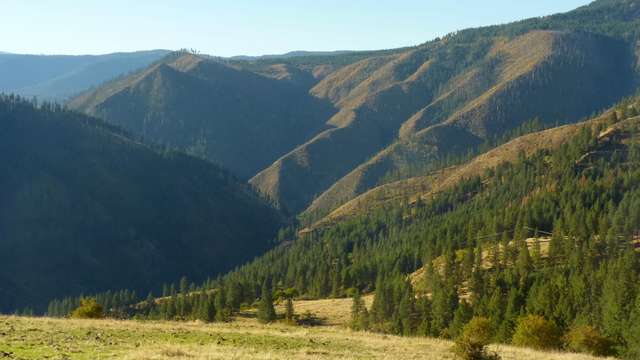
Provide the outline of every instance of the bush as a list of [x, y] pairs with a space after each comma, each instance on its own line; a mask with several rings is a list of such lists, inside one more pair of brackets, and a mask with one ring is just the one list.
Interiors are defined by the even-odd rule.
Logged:
[[603, 356], [614, 355], [614, 342], [600, 334], [598, 330], [591, 326], [578, 326], [572, 328], [565, 336], [565, 345], [568, 351], [587, 353], [598, 356]]
[[490, 343], [493, 336], [493, 331], [491, 323], [489, 319], [482, 317], [474, 317], [470, 322], [465, 325], [460, 336], [456, 339], [454, 347], [454, 352], [460, 359], [467, 360], [496, 360], [501, 358], [497, 354], [488, 352], [486, 348]]
[[561, 347], [561, 335], [559, 330], [555, 323], [551, 322], [540, 316], [536, 315], [528, 315], [523, 317], [518, 321], [512, 341], [513, 344], [519, 346], [528, 347], [539, 350], [556, 349]]
[[71, 314], [71, 318], [92, 319], [97, 319], [103, 317], [103, 309], [102, 305], [98, 304], [96, 298], [82, 298], [80, 301], [80, 306], [74, 310]]
[[297, 324], [303, 326], [308, 327], [319, 326], [323, 325], [323, 321], [319, 318], [313, 313], [309, 311], [306, 311], [305, 313], [298, 317], [297, 322]]

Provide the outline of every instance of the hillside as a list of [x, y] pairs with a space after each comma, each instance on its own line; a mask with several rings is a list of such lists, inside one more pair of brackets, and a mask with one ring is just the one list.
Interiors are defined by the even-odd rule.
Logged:
[[95, 119], [47, 105], [40, 110], [14, 97], [0, 97], [0, 159], [4, 169], [0, 174], [0, 276], [0, 313], [30, 306], [40, 311], [51, 298], [123, 288], [144, 292], [155, 290], [164, 282], [176, 281], [183, 275], [200, 281], [232, 268], [267, 250], [283, 220], [282, 216], [244, 184], [227, 172], [207, 162], [176, 152], [147, 146], [134, 140], [121, 130]]
[[104, 82], [147, 66], [165, 56], [170, 51], [162, 50], [154, 50], [129, 53], [118, 53], [103, 55], [70, 56], [56, 55], [29, 55], [0, 53], [0, 92], [13, 93], [28, 97], [37, 97], [41, 99], [62, 101], [92, 87], [98, 86]]
[[167, 57], [161, 62], [133, 75], [114, 81], [81, 95], [70, 102], [70, 107], [120, 126], [146, 139], [182, 149], [220, 164], [242, 178], [247, 179], [299, 144], [304, 142], [320, 130], [327, 128], [325, 121], [334, 111], [331, 105], [311, 96], [295, 84], [265, 77], [248, 71], [238, 69], [214, 60], [190, 54], [178, 54]]
[[[587, 122], [558, 127], [522, 136], [478, 156], [463, 164], [449, 167], [436, 171], [426, 176], [414, 177], [376, 187], [358, 196], [342, 205], [317, 222], [314, 227], [328, 226], [337, 222], [375, 210], [390, 204], [406, 201], [413, 203], [419, 200], [426, 201], [435, 195], [467, 179], [479, 176], [503, 163], [516, 161], [521, 154], [529, 156], [538, 151], [554, 149], [571, 140], [583, 127], [605, 121], [610, 114], [609, 112], [601, 117]], [[323, 201], [320, 197], [316, 202]]]
[[640, 3], [635, 0], [600, 0], [570, 12], [501, 25], [465, 30], [413, 47], [369, 52], [296, 53], [277, 56], [220, 59], [185, 54], [180, 58], [171, 56], [149, 68], [81, 95], [70, 102], [71, 107], [121, 126], [135, 134], [207, 158], [231, 170], [289, 212], [303, 215], [326, 214], [371, 189], [389, 182], [427, 174], [439, 169], [445, 159], [467, 154], [536, 118], [546, 127], [577, 122], [631, 94], [637, 85], [639, 64], [637, 46]]
[[[536, 117], [547, 125], [575, 122], [614, 103], [631, 92], [637, 82], [637, 63], [634, 26], [638, 21], [636, 2], [618, 1], [600, 1], [569, 13], [493, 27], [466, 30], [401, 52], [376, 55], [338, 69], [319, 82], [310, 92], [316, 96], [333, 102], [339, 110], [327, 123], [334, 126], [295, 149], [253, 178], [251, 183], [293, 211], [326, 212], [374, 187], [384, 183], [389, 174], [427, 172], [442, 158], [462, 154]], [[616, 86], [602, 86], [612, 82]]]
[[[637, 321], [640, 316], [640, 291], [637, 280], [640, 273], [638, 242], [640, 238], [640, 133], [639, 100], [622, 101], [615, 109], [592, 121], [524, 136], [455, 168], [444, 170], [442, 179], [421, 184], [419, 178], [413, 187], [398, 186], [399, 199], [382, 199], [380, 208], [365, 203], [361, 212], [356, 206], [350, 216], [301, 233], [286, 243], [226, 276], [218, 286], [242, 288], [244, 302], [260, 296], [259, 286], [268, 280], [275, 288], [294, 287], [303, 297], [343, 297], [355, 288], [375, 296], [368, 315], [369, 329], [396, 334], [457, 337], [461, 326], [476, 314], [490, 318], [496, 332], [494, 341], [510, 343], [518, 320], [524, 313], [541, 315], [566, 332], [578, 325], [590, 324], [612, 344], [608, 352], [634, 360], [640, 350]], [[414, 196], [420, 200], [406, 201], [405, 197]], [[437, 269], [429, 267], [436, 259]]]

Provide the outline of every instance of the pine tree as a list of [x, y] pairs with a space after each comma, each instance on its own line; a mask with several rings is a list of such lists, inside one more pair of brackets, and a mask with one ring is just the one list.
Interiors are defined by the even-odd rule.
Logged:
[[400, 322], [400, 327], [398, 333], [407, 336], [413, 335], [415, 333], [417, 324], [417, 316], [415, 306], [415, 294], [410, 282], [406, 282], [403, 287], [404, 287], [403, 293], [398, 308], [398, 312], [397, 316]]
[[369, 315], [364, 301], [362, 298], [358, 289], [354, 289], [353, 293], [351, 313], [351, 320], [350, 327], [354, 330], [368, 330], [368, 319]]
[[519, 277], [520, 283], [520, 287], [523, 287], [526, 282], [529, 275], [532, 269], [532, 262], [526, 242], [522, 240], [519, 245], [520, 247], [516, 264], [516, 269]]
[[230, 314], [228, 308], [225, 306], [227, 305], [225, 293], [222, 286], [220, 287], [215, 295], [214, 305], [215, 311], [215, 320], [219, 322], [225, 322], [229, 320]]
[[451, 338], [456, 338], [461, 335], [462, 331], [464, 327], [471, 319], [473, 315], [473, 309], [470, 304], [463, 300], [455, 311], [452, 322], [449, 326], [448, 333]]
[[200, 310], [199, 311], [198, 318], [203, 321], [209, 323], [215, 321], [216, 315], [215, 300], [213, 296], [209, 295], [202, 295], [199, 306]]
[[640, 291], [635, 301], [635, 305], [629, 319], [624, 341], [626, 342], [628, 348], [624, 354], [626, 358], [631, 359], [640, 359]]
[[266, 281], [265, 281], [262, 287], [261, 296], [257, 316], [259, 321], [263, 323], [268, 323], [273, 322], [276, 318], [275, 308], [274, 307], [272, 297], [271, 290]]

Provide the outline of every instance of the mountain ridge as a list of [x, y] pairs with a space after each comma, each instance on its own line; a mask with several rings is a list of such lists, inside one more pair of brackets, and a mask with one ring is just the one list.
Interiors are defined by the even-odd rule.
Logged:
[[220, 164], [243, 178], [248, 178], [271, 163], [293, 146], [305, 141], [320, 129], [325, 128], [324, 118], [333, 111], [329, 104], [308, 95], [292, 84], [272, 79], [216, 61], [189, 54], [178, 54], [138, 73], [107, 84], [97, 91], [89, 91], [68, 103], [70, 107], [88, 114], [103, 118], [146, 138], [180, 148]]

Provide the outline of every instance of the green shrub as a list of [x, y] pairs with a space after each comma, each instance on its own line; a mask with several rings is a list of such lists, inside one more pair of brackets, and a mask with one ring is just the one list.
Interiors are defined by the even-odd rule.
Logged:
[[497, 354], [488, 352], [486, 348], [490, 343], [493, 336], [493, 328], [489, 319], [482, 317], [474, 317], [470, 322], [465, 325], [460, 336], [456, 339], [454, 347], [454, 352], [461, 360], [496, 360], [501, 358]]
[[571, 351], [587, 353], [598, 356], [603, 356], [614, 355], [613, 341], [603, 336], [598, 330], [591, 326], [575, 326], [564, 337], [566, 349]]
[[561, 347], [561, 334], [557, 326], [551, 321], [547, 320], [541, 316], [535, 315], [528, 315], [523, 317], [518, 321], [512, 341], [514, 345], [541, 350], [556, 349]]
[[98, 304], [96, 298], [82, 298], [80, 301], [80, 306], [74, 310], [71, 314], [71, 318], [90, 319], [97, 319], [103, 317], [103, 309], [102, 305]]

